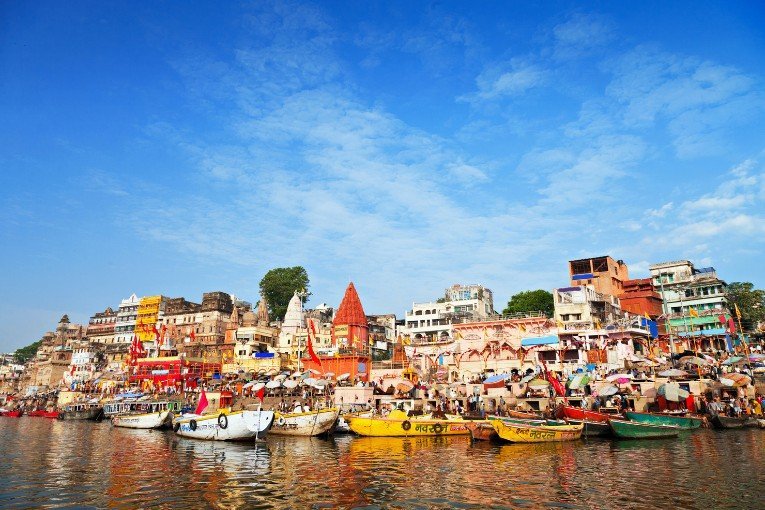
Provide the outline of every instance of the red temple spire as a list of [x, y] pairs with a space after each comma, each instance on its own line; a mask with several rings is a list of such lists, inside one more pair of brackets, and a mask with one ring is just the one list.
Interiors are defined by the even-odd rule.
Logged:
[[352, 281], [348, 286], [333, 321], [333, 325], [343, 325], [367, 327], [367, 319], [359, 297]]

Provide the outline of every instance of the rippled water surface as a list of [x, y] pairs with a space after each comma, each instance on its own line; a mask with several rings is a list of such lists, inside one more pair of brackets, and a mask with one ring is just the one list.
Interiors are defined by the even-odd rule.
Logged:
[[559, 444], [501, 446], [472, 442], [466, 437], [414, 439], [337, 436], [333, 440], [271, 437], [264, 442], [242, 444], [198, 441], [176, 437], [171, 431], [147, 431], [112, 428], [109, 423], [70, 422], [24, 417], [16, 419], [0, 418], [0, 507], [5, 508], [379, 508], [660, 508], [765, 508], [765, 431], [757, 429], [721, 431], [703, 430], [682, 435], [679, 440], [634, 441], [593, 440]]

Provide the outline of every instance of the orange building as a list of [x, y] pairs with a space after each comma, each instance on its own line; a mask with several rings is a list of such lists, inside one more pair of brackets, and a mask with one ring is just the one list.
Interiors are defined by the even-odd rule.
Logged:
[[626, 280], [623, 285], [623, 293], [619, 296], [622, 310], [642, 316], [646, 314], [654, 319], [663, 313], [661, 296], [655, 291], [651, 278]]
[[345, 352], [368, 353], [368, 341], [369, 335], [367, 318], [356, 290], [352, 282], [348, 286], [333, 321], [332, 330], [332, 341], [342, 355]]
[[616, 260], [609, 256], [598, 257], [569, 261], [569, 269], [571, 286], [577, 286], [592, 285], [596, 292], [616, 297], [622, 294], [624, 282], [629, 279], [628, 267], [624, 261], [620, 260]]

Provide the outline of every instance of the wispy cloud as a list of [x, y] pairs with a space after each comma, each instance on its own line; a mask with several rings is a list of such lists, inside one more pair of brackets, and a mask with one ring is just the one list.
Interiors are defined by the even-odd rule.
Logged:
[[586, 55], [595, 49], [603, 46], [613, 40], [615, 36], [615, 30], [611, 21], [604, 17], [594, 14], [576, 13], [566, 21], [555, 26], [552, 31], [554, 39], [553, 55], [557, 59], [567, 59]]
[[477, 91], [473, 94], [465, 96], [460, 99], [471, 102], [490, 101], [504, 97], [520, 95], [533, 88], [543, 85], [547, 78], [547, 72], [540, 66], [517, 59], [513, 59], [509, 61], [493, 65], [484, 70], [476, 79]]

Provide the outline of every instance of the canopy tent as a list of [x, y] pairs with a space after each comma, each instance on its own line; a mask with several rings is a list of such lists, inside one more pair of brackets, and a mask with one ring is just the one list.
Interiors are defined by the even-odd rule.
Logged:
[[527, 347], [557, 344], [561, 341], [557, 335], [548, 335], [550, 336], [533, 337], [529, 337], [521, 339], [521, 347]]

